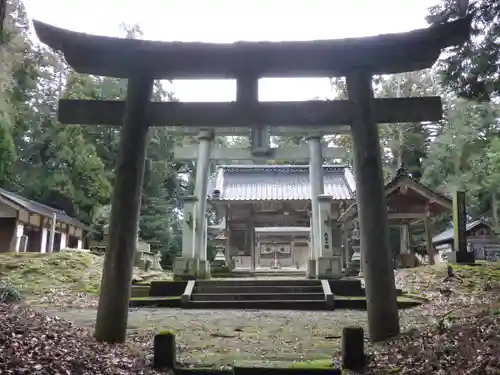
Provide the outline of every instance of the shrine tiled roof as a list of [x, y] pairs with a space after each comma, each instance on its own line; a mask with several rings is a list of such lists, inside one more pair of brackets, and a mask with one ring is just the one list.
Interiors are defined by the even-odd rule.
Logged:
[[[220, 195], [219, 199], [229, 201], [283, 200], [310, 200], [310, 190], [309, 167], [305, 165], [224, 165], [218, 167], [217, 172], [211, 177], [208, 192], [213, 200], [215, 191], [219, 191]], [[330, 195], [336, 200], [349, 200], [354, 199], [355, 183], [351, 170], [346, 165], [324, 165], [324, 194]]]
[[[452, 226], [432, 238], [432, 243], [435, 244], [446, 243], [444, 242], [452, 241], [454, 238], [454, 230], [453, 226]], [[480, 225], [485, 225], [489, 226], [486, 222], [480, 219], [472, 222], [467, 223], [466, 226], [466, 232], [468, 232], [474, 229]]]

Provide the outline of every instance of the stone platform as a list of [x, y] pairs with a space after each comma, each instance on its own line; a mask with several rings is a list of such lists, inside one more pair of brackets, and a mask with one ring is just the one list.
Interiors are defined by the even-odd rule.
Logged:
[[[253, 277], [222, 278], [209, 280], [171, 281], [154, 281], [149, 284], [133, 285], [130, 303], [131, 307], [179, 307], [189, 309], [229, 309], [244, 310], [248, 309], [311, 310], [353, 309], [360, 310], [366, 309], [366, 302], [364, 286], [362, 280], [358, 279], [313, 280], [297, 277], [261, 277]], [[398, 290], [398, 304], [400, 308], [413, 307], [422, 303], [422, 300], [416, 300], [404, 296], [401, 290]]]

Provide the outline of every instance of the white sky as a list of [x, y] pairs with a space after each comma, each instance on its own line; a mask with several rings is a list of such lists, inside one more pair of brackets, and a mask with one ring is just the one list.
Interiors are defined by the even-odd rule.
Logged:
[[[252, 0], [103, 0], [24, 0], [30, 17], [63, 28], [93, 34], [122, 37], [119, 26], [122, 22], [140, 25], [146, 39], [168, 41], [198, 41], [226, 43], [241, 40], [269, 40], [273, 41], [327, 39], [365, 36], [406, 31], [427, 26], [424, 20], [428, 7], [436, 4], [436, 0]], [[329, 79], [302, 79], [264, 79], [260, 80], [259, 97], [261, 101], [278, 100], [292, 101], [331, 96]], [[174, 81], [172, 89], [181, 101], [235, 101], [235, 82], [231, 80], [204, 81], [194, 80]]]

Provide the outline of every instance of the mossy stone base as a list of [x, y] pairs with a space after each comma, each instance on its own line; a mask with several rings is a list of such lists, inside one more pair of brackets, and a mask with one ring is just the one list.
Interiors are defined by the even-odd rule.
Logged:
[[308, 259], [306, 267], [306, 274], [307, 278], [311, 279], [315, 279], [317, 275], [316, 268], [316, 260], [314, 259]]
[[204, 261], [200, 260], [198, 263], [198, 266], [197, 279], [210, 279], [211, 275], [211, 270], [209, 261]]
[[186, 258], [178, 257], [174, 259], [173, 269], [174, 279], [179, 280], [183, 280], [196, 279], [198, 270], [198, 262], [199, 262], [197, 258]]

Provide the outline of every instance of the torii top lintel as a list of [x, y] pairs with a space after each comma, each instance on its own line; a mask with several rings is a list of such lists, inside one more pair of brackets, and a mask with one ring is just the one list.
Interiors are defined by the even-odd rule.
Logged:
[[52, 48], [63, 53], [67, 61], [77, 72], [105, 76], [125, 78], [144, 72], [156, 79], [236, 78], [248, 75], [260, 77], [304, 77], [321, 76], [325, 77], [342, 76], [354, 69], [363, 69], [375, 74], [389, 74], [430, 68], [438, 58], [442, 49], [450, 46], [463, 44], [469, 38], [471, 22], [471, 15], [455, 21], [409, 32], [348, 39], [282, 42], [238, 42], [230, 44], [224, 44], [189, 42], [159, 42], [106, 37], [74, 32], [52, 26], [38, 21], [34, 21], [35, 29], [40, 40]]

